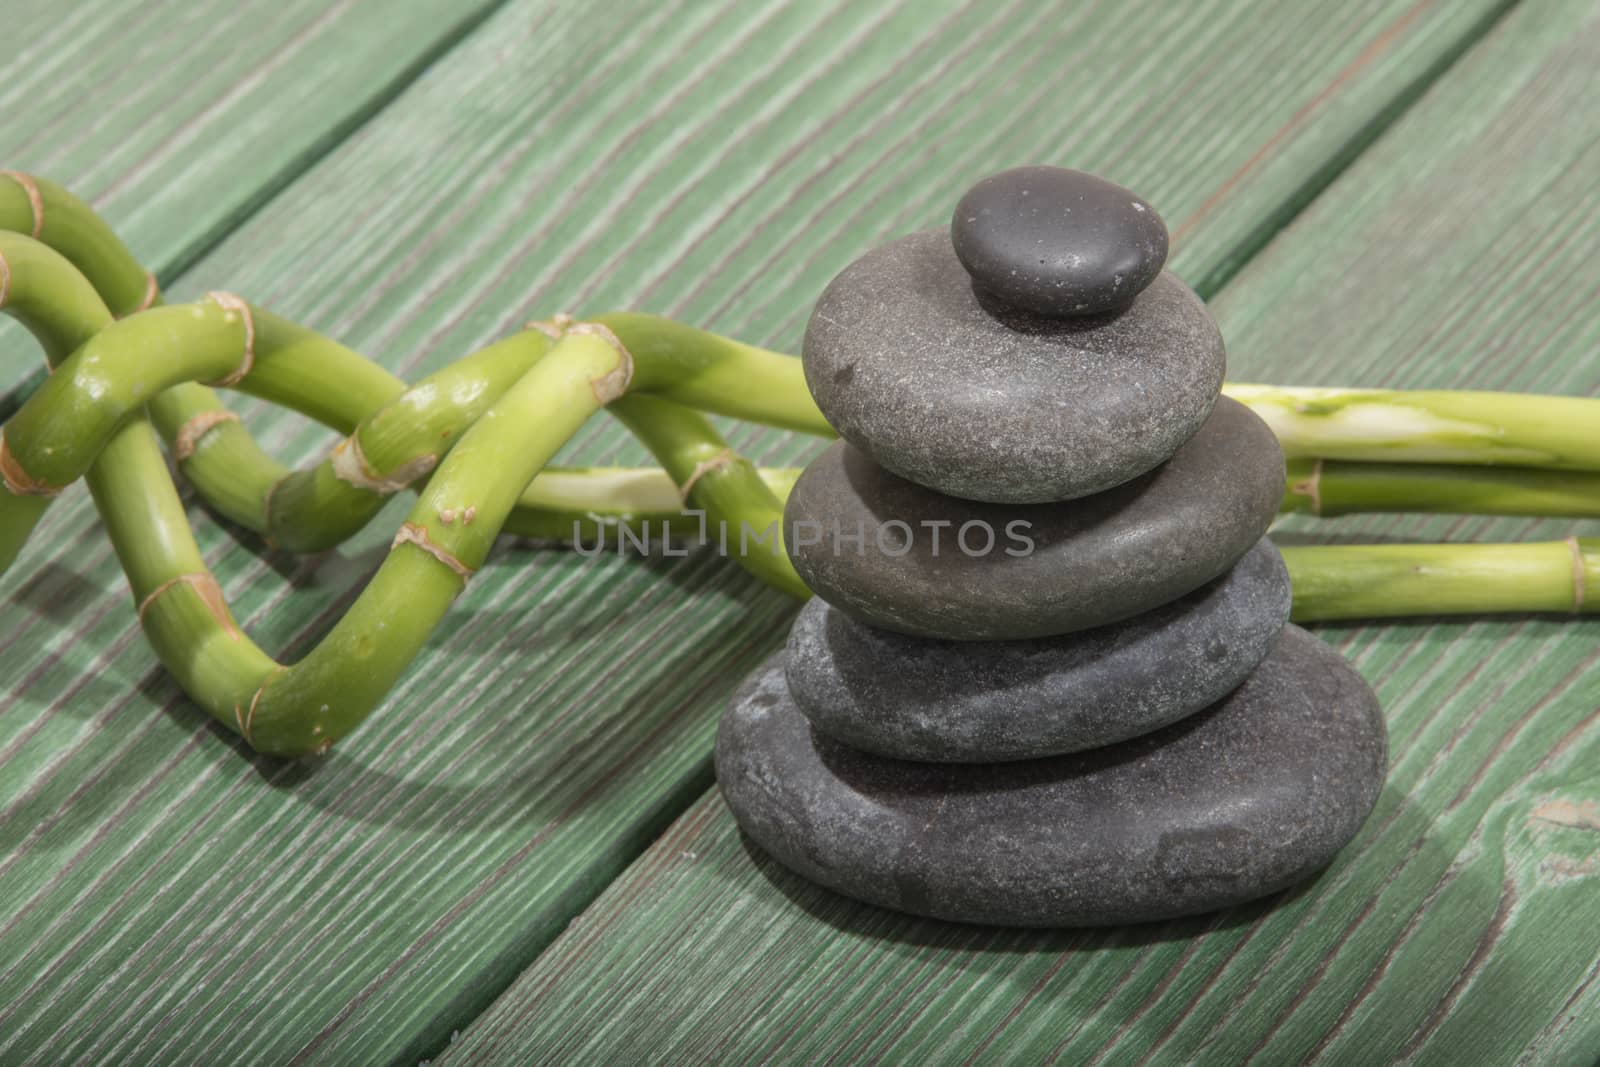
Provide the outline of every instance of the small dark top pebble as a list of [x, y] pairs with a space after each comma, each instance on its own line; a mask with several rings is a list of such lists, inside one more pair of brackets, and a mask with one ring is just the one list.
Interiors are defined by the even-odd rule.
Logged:
[[1146, 201], [1121, 186], [1080, 171], [1048, 166], [1027, 166], [1004, 171], [979, 181], [960, 199], [952, 219], [951, 236], [955, 251], [976, 284], [1002, 302], [1041, 315], [1055, 317], [1099, 314], [1126, 306], [1159, 274], [1168, 253], [1168, 234], [1163, 220]]

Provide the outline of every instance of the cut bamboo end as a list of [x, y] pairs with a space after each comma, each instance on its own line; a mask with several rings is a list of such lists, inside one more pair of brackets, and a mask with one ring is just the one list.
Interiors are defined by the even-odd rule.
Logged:
[[241, 318], [246, 333], [241, 361], [237, 369], [225, 376], [207, 384], [219, 388], [231, 388], [243, 380], [253, 369], [254, 361], [255, 325], [249, 305], [241, 298], [234, 294], [222, 291], [214, 291], [206, 294], [206, 298], [226, 311], [238, 314]]
[[42, 234], [45, 216], [43, 198], [36, 182], [31, 176], [18, 171], [0, 171], [0, 175], [10, 179], [20, 186], [28, 200], [32, 216], [31, 237], [37, 240]]

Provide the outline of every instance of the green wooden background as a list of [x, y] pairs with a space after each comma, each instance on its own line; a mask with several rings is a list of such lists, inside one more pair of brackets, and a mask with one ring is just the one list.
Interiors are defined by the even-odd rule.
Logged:
[[[1550, 619], [1323, 627], [1380, 691], [1393, 731], [1392, 781], [1362, 837], [1315, 883], [1276, 901], [1201, 920], [1096, 933], [1010, 933], [906, 920], [807, 887], [746, 848], [710, 787], [709, 742], [719, 709], [744, 672], [781, 641], [795, 607], [717, 558], [590, 560], [518, 543], [501, 548], [377, 717], [321, 762], [291, 766], [252, 758], [185, 701], [141, 640], [121, 575], [81, 489], [52, 509], [0, 597], [0, 1063], [506, 1062], [1149, 1061], [1593, 1063], [1600, 1046], [1600, 623]], [[883, 238], [942, 221], [958, 193], [984, 172], [1025, 160], [1079, 165], [1139, 188], [1175, 231], [1174, 267], [1213, 300], [1237, 379], [1600, 392], [1600, 10], [1592, 0], [1104, 3], [808, 2], [149, 3], [0, 1], [0, 164], [46, 173], [93, 199], [179, 298], [226, 287], [347, 341], [412, 378], [540, 314], [636, 306], [792, 351], [813, 297], [841, 265]], [[353, 597], [387, 545], [398, 511], [337, 552], [305, 560], [271, 552], [193, 507], [201, 544], [241, 619], [269, 649], [302, 650]], [[1572, 524], [1392, 517], [1295, 524], [1283, 538], [1360, 539], [1565, 537]], [[245, 420], [279, 456], [303, 462], [331, 443], [302, 420], [244, 401]], [[640, 449], [602, 418], [568, 452], [581, 461], [644, 462]], [[765, 461], [802, 460], [816, 444], [740, 426], [732, 439]], [[19, 381], [38, 361], [17, 330], [0, 333], [0, 382]]]

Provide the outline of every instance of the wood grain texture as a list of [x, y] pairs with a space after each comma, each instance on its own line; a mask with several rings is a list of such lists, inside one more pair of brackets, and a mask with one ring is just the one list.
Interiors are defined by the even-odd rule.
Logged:
[[[409, 0], [401, 5], [374, 0], [196, 0], [132, 3], [127, 0], [6, 0], [0, 17], [0, 167], [50, 176], [93, 204], [163, 282], [169, 280], [391, 98], [426, 63], [449, 47], [496, 6], [498, 0]], [[0, 330], [0, 395], [38, 366], [30, 339], [7, 319]]]
[[[1131, 34], [1125, 4], [834, 2], [779, 6], [681, 1], [638, 5], [510, 5], [178, 282], [176, 297], [224, 286], [354, 344], [411, 379], [537, 315], [623, 306], [662, 311], [760, 343], [793, 349], [813, 297], [841, 265], [886, 236], [943, 221], [958, 192], [982, 173], [1022, 159], [1075, 164], [1139, 187], [1182, 233], [1174, 263], [1192, 278], [1220, 271], [1292, 205], [1503, 4], [1377, 0], [1305, 8], [1271, 2], [1150, 5]], [[0, 658], [11, 681], [0, 717], [0, 1061], [397, 1061], [433, 1051], [508, 984], [710, 782], [709, 741], [716, 715], [743, 673], [782, 640], [794, 606], [714, 557], [597, 561], [510, 544], [494, 556], [376, 719], [317, 765], [253, 762], [183, 700], [140, 640], [116, 565], [80, 491], [59, 502], [1, 591]], [[362, 586], [399, 519], [395, 508], [339, 553], [299, 561], [238, 540], [194, 508], [203, 548], [240, 618], [268, 648], [303, 650]], [[259, 405], [241, 404], [246, 421], [277, 454], [298, 462], [321, 454], [329, 436]], [[645, 454], [602, 418], [567, 453], [574, 460], [642, 462]], [[732, 439], [766, 462], [798, 459], [816, 445], [741, 427]]]
[[[855, 903], [804, 882], [743, 841], [719, 797], [707, 795], [605, 892], [437, 1062], [444, 1064], [557, 1062], [1258, 1063], [1593, 1064], [1600, 1038], [1600, 621], [1531, 618], [1500, 621], [1331, 626], [1320, 629], [1377, 687], [1393, 731], [1391, 780], [1362, 836], [1313, 883], [1274, 900], [1208, 917], [1129, 929], [1052, 933], [1005, 931], [921, 921]], [[1232, 282], [1215, 302], [1238, 378], [1356, 384], [1600, 392], [1600, 187], [1600, 116], [1600, 10], [1589, 0], [1529, 5], [1512, 14]], [[1563, 523], [1383, 517], [1288, 529], [1285, 538], [1560, 538], [1575, 529]]]

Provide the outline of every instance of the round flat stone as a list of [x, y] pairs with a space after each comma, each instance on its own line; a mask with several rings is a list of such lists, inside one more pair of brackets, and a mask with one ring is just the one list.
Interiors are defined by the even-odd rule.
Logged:
[[1023, 641], [959, 642], [910, 637], [859, 623], [814, 597], [802, 610], [789, 637], [786, 676], [795, 704], [819, 731], [859, 749], [899, 759], [969, 763], [1030, 759], [1098, 747], [1147, 733], [1206, 708], [1235, 689], [1266, 656], [1289, 617], [1291, 594], [1287, 571], [1276, 548], [1264, 539], [1224, 576], [1181, 599], [1120, 623], [1059, 637]]
[[1146, 201], [1119, 185], [1080, 171], [1048, 166], [1025, 166], [998, 173], [980, 181], [961, 198], [953, 214], [950, 233], [954, 251], [978, 286], [1010, 305], [1044, 316], [1093, 315], [1125, 307], [1159, 274], [1168, 254], [1168, 234], [1163, 220]]
[[1177, 599], [1223, 573], [1263, 536], [1282, 499], [1286, 475], [1281, 449], [1266, 424], [1246, 407], [1224, 396], [1206, 423], [1167, 463], [1138, 479], [1091, 497], [1060, 503], [1010, 507], [946, 497], [889, 473], [847, 443], [837, 441], [806, 468], [791, 493], [785, 511], [785, 545], [801, 579], [822, 598], [863, 622], [904, 633], [957, 640], [996, 640], [1044, 637], [1117, 622]]
[[917, 233], [869, 252], [839, 274], [820, 297], [803, 338], [803, 363], [807, 384], [824, 416], [841, 434], [884, 466], [912, 481], [954, 496], [991, 502], [1034, 503], [1080, 497], [1112, 487], [1153, 468], [1173, 453], [1205, 420], [1222, 385], [1226, 357], [1220, 333], [1200, 299], [1178, 278], [1163, 272], [1124, 312], [1092, 318], [1052, 319], [984, 303], [941, 230]]
[[815, 731], [790, 698], [779, 656], [770, 660], [746, 683], [721, 721], [715, 750], [722, 794], [745, 832], [779, 861], [823, 886], [889, 908], [942, 919], [1021, 926], [1091, 926], [1167, 919], [1236, 905], [1290, 886], [1319, 870], [1354, 836], [1376, 802], [1385, 774], [1387, 733], [1370, 687], [1335, 651], [1298, 627], [1289, 626], [1261, 666], [1228, 699], [1160, 731], [1104, 748], [1043, 760], [987, 765], [930, 764], [886, 759], [854, 750]]

